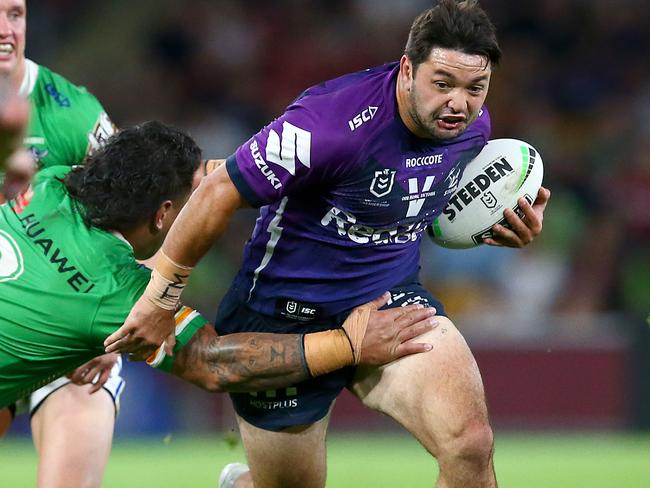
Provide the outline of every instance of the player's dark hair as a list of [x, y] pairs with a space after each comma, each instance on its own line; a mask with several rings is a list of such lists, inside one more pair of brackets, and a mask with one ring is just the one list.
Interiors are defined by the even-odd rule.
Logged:
[[413, 21], [405, 49], [405, 53], [411, 62], [415, 71], [419, 65], [427, 59], [434, 47], [446, 48], [486, 57], [493, 66], [498, 64], [501, 57], [501, 51], [496, 38], [496, 29], [484, 10], [480, 6], [477, 0], [440, 0], [436, 6], [423, 12]]
[[183, 132], [159, 122], [151, 121], [129, 128], [125, 128], [109, 139], [105, 145], [87, 158], [83, 165], [73, 169], [64, 179], [65, 186], [70, 196], [80, 204], [80, 211], [87, 225], [109, 230], [127, 231], [153, 217], [164, 200], [175, 201], [186, 196], [190, 192], [194, 173], [200, 164], [201, 151], [193, 139]]

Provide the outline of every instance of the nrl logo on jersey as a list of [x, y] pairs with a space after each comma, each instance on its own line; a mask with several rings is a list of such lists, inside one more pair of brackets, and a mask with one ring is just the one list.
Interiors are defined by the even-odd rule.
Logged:
[[392, 191], [396, 170], [386, 169], [375, 171], [375, 175], [370, 185], [369, 191], [373, 195], [379, 198], [386, 196]]

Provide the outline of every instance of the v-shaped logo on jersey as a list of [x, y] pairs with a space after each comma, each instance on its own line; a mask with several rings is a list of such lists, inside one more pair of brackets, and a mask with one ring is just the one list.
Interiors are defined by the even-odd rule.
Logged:
[[388, 195], [391, 191], [393, 186], [395, 174], [398, 171], [389, 169], [384, 169], [382, 170], [375, 171], [375, 175], [372, 181], [369, 189], [371, 194], [377, 197], [382, 197]]

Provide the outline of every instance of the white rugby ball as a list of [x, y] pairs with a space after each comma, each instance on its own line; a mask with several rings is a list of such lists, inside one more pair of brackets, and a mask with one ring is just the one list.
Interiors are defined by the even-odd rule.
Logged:
[[440, 216], [435, 219], [428, 229], [429, 234], [435, 243], [444, 247], [456, 249], [470, 248], [482, 244], [484, 238], [492, 236], [491, 227], [497, 223], [507, 226], [503, 213], [506, 208], [512, 208], [520, 217], [524, 215], [517, 202], [522, 197], [531, 203], [535, 200], [543, 178], [543, 164], [539, 152], [526, 142], [514, 139], [497, 139], [489, 141], [483, 149], [465, 168], [456, 190]]

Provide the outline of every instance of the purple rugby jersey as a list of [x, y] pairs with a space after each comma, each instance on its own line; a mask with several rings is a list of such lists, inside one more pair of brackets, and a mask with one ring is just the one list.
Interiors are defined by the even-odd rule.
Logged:
[[333, 315], [375, 298], [385, 291], [417, 275], [419, 268], [419, 242], [426, 227], [442, 211], [456, 187], [465, 166], [487, 143], [490, 132], [490, 116], [485, 107], [476, 121], [459, 137], [444, 142], [418, 138], [407, 129], [398, 114], [395, 87], [399, 64], [392, 63], [328, 81], [308, 89], [278, 118], [262, 129], [228, 158], [226, 165], [229, 174], [241, 194], [250, 204], [261, 208], [253, 233], [245, 248], [243, 265], [233, 284], [239, 297], [255, 310], [272, 315], [285, 308], [300, 320], [309, 315]]

